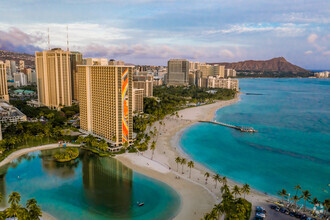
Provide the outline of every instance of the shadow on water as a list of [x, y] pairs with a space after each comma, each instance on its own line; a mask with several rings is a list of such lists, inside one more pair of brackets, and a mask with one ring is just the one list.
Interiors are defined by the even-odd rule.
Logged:
[[[136, 205], [133, 201], [133, 171], [115, 159], [104, 157], [103, 158], [88, 151], [80, 150], [80, 155], [76, 160], [64, 163], [56, 162], [53, 157], [57, 150], [43, 150], [39, 154], [25, 155], [0, 168], [0, 191], [4, 199], [0, 202], [1, 207], [5, 207], [7, 198], [11, 192], [7, 192], [6, 179], [6, 174], [10, 168], [15, 169], [24, 160], [29, 161], [36, 158], [41, 162], [41, 167], [43, 175], [54, 177], [53, 182], [50, 182], [50, 190], [57, 191], [52, 199], [61, 200], [65, 197], [65, 202], [70, 205], [82, 207], [92, 213], [99, 215], [100, 218], [131, 218], [131, 208]], [[38, 186], [31, 186], [31, 191], [37, 191], [31, 195], [39, 193]], [[22, 184], [29, 182], [31, 177], [27, 176], [23, 180]], [[81, 179], [79, 185], [75, 186], [75, 178]], [[34, 169], [33, 165], [29, 168]]]

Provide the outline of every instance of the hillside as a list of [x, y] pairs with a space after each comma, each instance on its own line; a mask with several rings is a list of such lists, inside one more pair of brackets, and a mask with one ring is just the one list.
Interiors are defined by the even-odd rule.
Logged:
[[268, 60], [262, 61], [258, 61], [250, 60], [231, 63], [211, 63], [214, 64], [224, 65], [227, 67], [225, 68], [230, 68], [234, 69], [238, 71], [247, 71], [268, 72], [281, 72], [302, 73], [306, 73], [311, 72], [288, 62], [284, 57], [277, 57], [279, 58], [275, 58]]
[[19, 60], [23, 60], [25, 61], [25, 65], [26, 67], [30, 67], [34, 68], [35, 64], [35, 56], [30, 54], [22, 53], [11, 52], [2, 50], [0, 50], [0, 60], [1, 60], [5, 62], [5, 60], [15, 60], [17, 65], [19, 64]]

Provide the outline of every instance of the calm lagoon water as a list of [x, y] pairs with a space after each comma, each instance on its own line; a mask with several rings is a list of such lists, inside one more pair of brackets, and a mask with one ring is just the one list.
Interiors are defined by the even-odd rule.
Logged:
[[241, 183], [248, 183], [255, 189], [275, 195], [280, 189], [285, 188], [290, 193], [295, 193], [293, 186], [299, 183], [303, 189], [307, 189], [320, 200], [330, 197], [330, 145], [330, 79], [240, 79], [241, 92], [251, 94], [242, 94], [240, 102], [217, 111], [215, 120], [231, 124], [252, 127], [260, 132], [252, 134], [240, 132], [236, 130], [212, 124], [197, 124], [188, 128], [182, 136], [180, 144], [183, 150], [191, 157], [214, 171], [227, 176]]
[[[42, 209], [59, 219], [168, 219], [176, 215], [180, 207], [180, 200], [179, 196], [175, 191], [165, 184], [133, 171], [115, 159], [100, 157], [88, 151], [80, 150], [80, 155], [74, 163], [57, 163], [52, 159], [52, 155], [57, 150], [47, 150], [28, 154], [21, 157], [4, 167], [0, 168], [0, 191], [6, 198], [13, 191], [18, 191], [22, 196], [23, 203], [30, 198], [36, 198]], [[139, 207], [136, 202], [145, 202], [144, 206]], [[7, 205], [2, 202], [1, 206]]]

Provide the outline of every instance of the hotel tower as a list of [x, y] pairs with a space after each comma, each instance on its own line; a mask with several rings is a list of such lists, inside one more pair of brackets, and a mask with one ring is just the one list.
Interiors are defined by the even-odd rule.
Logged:
[[73, 85], [72, 85], [71, 62], [70, 52], [56, 48], [54, 49], [35, 53], [35, 59], [37, 75], [38, 99], [39, 105], [43, 105], [52, 108], [57, 109], [62, 106], [72, 106], [72, 91]]
[[132, 88], [132, 78], [133, 66], [119, 65], [98, 65], [78, 65], [78, 78], [80, 114], [80, 127], [84, 130], [109, 140], [117, 146], [127, 142], [131, 142], [133, 138], [133, 129]]
[[8, 89], [7, 82], [6, 67], [4, 62], [0, 61], [0, 100], [3, 100], [8, 102], [9, 100]]

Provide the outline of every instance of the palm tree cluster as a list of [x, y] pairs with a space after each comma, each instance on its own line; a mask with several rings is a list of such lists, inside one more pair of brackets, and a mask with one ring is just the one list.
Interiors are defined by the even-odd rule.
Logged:
[[206, 220], [213, 220], [220, 219], [223, 214], [225, 215], [225, 219], [227, 219], [248, 220], [250, 217], [252, 208], [252, 204], [243, 198], [237, 198], [236, 199], [237, 195], [241, 195], [241, 193], [247, 194], [250, 192], [250, 188], [248, 184], [244, 184], [243, 188], [239, 188], [236, 184], [233, 188], [231, 192], [227, 184], [225, 184], [221, 187], [222, 197], [222, 201], [218, 204], [216, 204], [210, 213], [205, 214], [203, 219]]
[[[8, 203], [10, 204], [9, 208], [5, 209], [5, 210], [0, 212], [0, 217], [1, 219], [12, 218], [16, 219], [16, 218], [20, 219], [35, 220], [39, 219], [42, 215], [42, 213], [41, 209], [39, 205], [37, 205], [37, 201], [34, 198], [32, 199], [27, 200], [26, 206], [24, 208], [20, 203], [21, 199], [21, 195], [17, 192], [13, 192], [8, 196], [9, 198]], [[1, 194], [0, 196], [0, 201], [3, 199]]]
[[55, 160], [59, 161], [60, 162], [65, 162], [70, 161], [76, 159], [79, 155], [79, 150], [76, 148], [61, 148], [54, 156]]
[[[286, 189], [283, 189], [278, 192], [277, 195], [281, 196], [283, 204], [287, 199], [289, 202], [289, 206], [291, 201], [293, 202], [295, 209], [297, 209], [297, 203], [302, 199], [304, 202], [304, 211], [306, 211], [307, 202], [313, 205], [314, 207], [322, 203], [322, 202], [317, 199], [316, 197], [312, 197], [308, 189], [303, 191], [300, 185], [296, 185], [293, 189], [295, 190], [295, 194], [294, 195], [290, 195], [287, 191]], [[328, 199], [326, 199], [323, 203], [327, 211], [330, 207], [329, 204], [330, 200]]]
[[77, 143], [80, 144], [84, 143], [89, 147], [95, 148], [101, 151], [106, 151], [108, 147], [108, 145], [103, 139], [99, 141], [98, 140], [97, 138], [91, 135], [89, 135], [85, 137], [81, 136], [80, 135], [77, 139]]
[[53, 143], [59, 140], [73, 141], [76, 137], [69, 136], [67, 131], [71, 132], [70, 129], [75, 129], [70, 127], [62, 125], [58, 126], [54, 126], [55, 124], [51, 121], [49, 121], [45, 123], [39, 122], [21, 122], [16, 125], [12, 124], [5, 128], [3, 134], [3, 140], [0, 141], [0, 150], [3, 156], [7, 156], [7, 152], [11, 152], [23, 147], [31, 147], [39, 145]]
[[182, 168], [182, 174], [184, 174], [184, 169], [183, 171], [184, 165], [188, 164], [186, 165], [188, 166], [190, 170], [189, 174], [189, 178], [191, 178], [191, 169], [194, 168], [194, 163], [193, 161], [189, 161], [187, 164], [187, 160], [185, 158], [177, 157], [176, 157], [175, 161], [177, 164], [177, 172], [179, 172], [179, 164], [181, 164]]

